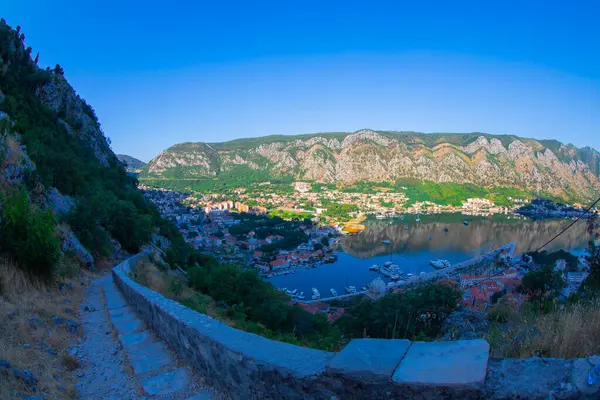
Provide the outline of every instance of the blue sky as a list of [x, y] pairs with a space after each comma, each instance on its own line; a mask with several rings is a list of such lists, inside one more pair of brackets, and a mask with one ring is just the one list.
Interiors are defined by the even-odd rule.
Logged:
[[190, 1], [156, 2], [148, 1], [2, 0], [1, 15], [14, 27], [21, 25], [28, 45], [39, 51], [41, 65], [61, 64], [74, 88], [94, 107], [116, 153], [126, 153], [147, 161], [168, 146], [184, 141], [220, 141], [243, 137], [335, 131], [352, 131], [362, 128], [432, 132], [483, 132], [555, 139], [581, 146], [588, 145], [600, 149], [600, 28], [595, 20], [600, 13], [599, 1], [393, 1], [345, 2], [332, 1]]

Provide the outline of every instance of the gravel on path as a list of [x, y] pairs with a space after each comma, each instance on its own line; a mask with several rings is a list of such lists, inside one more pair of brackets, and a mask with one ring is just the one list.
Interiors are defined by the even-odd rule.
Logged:
[[108, 275], [92, 282], [86, 290], [86, 297], [81, 304], [81, 312], [83, 331], [84, 336], [80, 347], [79, 360], [82, 367], [74, 372], [78, 381], [76, 385], [81, 399], [97, 400], [106, 399], [113, 400], [130, 399], [134, 400], [146, 398], [140, 395], [134, 378], [130, 373], [119, 342], [114, 334], [103, 292], [103, 281], [112, 278]]

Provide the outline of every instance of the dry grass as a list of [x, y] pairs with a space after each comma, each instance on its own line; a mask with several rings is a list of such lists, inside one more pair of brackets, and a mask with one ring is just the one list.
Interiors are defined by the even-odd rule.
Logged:
[[225, 315], [225, 309], [219, 308], [211, 297], [197, 292], [188, 286], [186, 282], [179, 276], [169, 270], [158, 268], [157, 263], [147, 260], [140, 260], [132, 270], [133, 279], [139, 283], [165, 296], [199, 312], [220, 320], [230, 326], [235, 327], [235, 323]]
[[[85, 287], [80, 284], [83, 280], [87, 281], [88, 277], [80, 275], [76, 278], [62, 280], [72, 285], [72, 290], [60, 291], [57, 283], [45, 283], [29, 279], [21, 270], [5, 260], [0, 260], [0, 279], [3, 283], [0, 295], [0, 359], [8, 360], [13, 368], [28, 369], [38, 380], [36, 393], [11, 374], [0, 373], [0, 399], [14, 398], [14, 391], [24, 397], [43, 394], [46, 399], [62, 399], [77, 398], [70, 372], [61, 361], [68, 353], [68, 348], [77, 345], [78, 335], [68, 332], [63, 326], [55, 326], [52, 321], [53, 316], [79, 321], [78, 311]], [[55, 355], [44, 352], [47, 348], [56, 351]], [[67, 314], [66, 308], [72, 309], [74, 314]], [[37, 317], [40, 323], [34, 323]], [[46, 344], [46, 348], [39, 344]]]
[[600, 300], [590, 303], [580, 303], [570, 306], [559, 307], [547, 314], [540, 315], [528, 314], [514, 315], [507, 324], [493, 328], [487, 338], [492, 348], [491, 355], [498, 357], [507, 357], [524, 358], [534, 356], [560, 358], [578, 358], [596, 354], [600, 354]]
[[12, 164], [16, 165], [20, 164], [23, 158], [23, 154], [20, 147], [20, 144], [16, 138], [12, 135], [8, 135], [5, 140], [5, 145], [9, 151], [8, 150], [8, 155], [5, 161], [5, 165]]

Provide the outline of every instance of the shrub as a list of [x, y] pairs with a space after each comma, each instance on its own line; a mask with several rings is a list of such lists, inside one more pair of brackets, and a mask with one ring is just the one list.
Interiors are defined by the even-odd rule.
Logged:
[[21, 190], [6, 199], [1, 215], [0, 232], [0, 249], [11, 257], [23, 268], [32, 274], [47, 278], [51, 276], [54, 267], [60, 256], [60, 240], [56, 234], [56, 222], [53, 214], [49, 211], [45, 211], [30, 203], [25, 191]]

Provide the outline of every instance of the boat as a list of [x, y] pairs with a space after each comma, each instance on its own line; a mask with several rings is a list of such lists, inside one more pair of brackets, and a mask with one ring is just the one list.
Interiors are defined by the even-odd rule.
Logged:
[[464, 222], [463, 220], [463, 224], [466, 226], [469, 226], [469, 222], [465, 220]]
[[400, 279], [401, 278], [400, 275], [396, 274], [392, 274], [390, 277], [391, 280], [396, 281]]
[[389, 267], [395, 264], [391, 261], [388, 261], [384, 263], [385, 268], [386, 267]]
[[415, 220], [416, 222], [420, 222], [421, 220], [419, 214], [417, 214], [417, 216]]
[[377, 264], [375, 264], [369, 267], [370, 272], [371, 271], [375, 271], [378, 272], [380, 270], [380, 266]]
[[451, 263], [447, 260], [440, 259], [436, 260], [432, 260], [430, 261], [430, 265], [437, 269], [441, 269], [450, 267], [451, 265]]
[[445, 233], [449, 232], [449, 229], [448, 228], [444, 228], [444, 232], [447, 232]]
[[381, 220], [385, 219], [387, 217], [384, 215], [378, 214], [380, 215], [376, 215], [376, 219]]
[[410, 273], [407, 274], [408, 277], [411, 277], [415, 274]]
[[320, 299], [320, 295], [321, 296], [319, 291], [318, 290], [318, 289], [313, 287], [312, 290], [313, 296], [312, 296], [314, 300], [319, 299]]
[[331, 295], [334, 297], [338, 296], [338, 294], [336, 290], [332, 288], [330, 290]]
[[306, 299], [305, 298], [304, 294], [303, 296], [303, 291], [301, 294], [297, 296], [297, 299], [302, 300]]
[[356, 287], [354, 286], [349, 286], [345, 288], [346, 293], [351, 294], [356, 293]]
[[368, 290], [367, 286], [362, 286], [361, 289], [361, 291], [367, 291]]
[[387, 240], [382, 240], [382, 243], [386, 244], [390, 244], [390, 240], [385, 239]]

